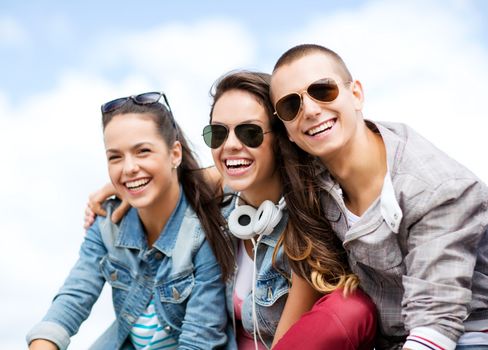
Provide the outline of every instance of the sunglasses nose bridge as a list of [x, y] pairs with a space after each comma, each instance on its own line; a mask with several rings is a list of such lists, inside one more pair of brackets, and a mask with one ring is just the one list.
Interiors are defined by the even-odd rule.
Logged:
[[307, 117], [305, 116], [315, 115], [316, 113], [321, 111], [321, 108], [320, 101], [313, 97], [308, 91], [309, 90], [304, 90], [301, 94], [301, 101], [300, 109], [304, 116]]
[[236, 132], [236, 128], [232, 127], [227, 129], [227, 136], [224, 142], [224, 146], [226, 147], [235, 149], [236, 148], [241, 148], [243, 144]]

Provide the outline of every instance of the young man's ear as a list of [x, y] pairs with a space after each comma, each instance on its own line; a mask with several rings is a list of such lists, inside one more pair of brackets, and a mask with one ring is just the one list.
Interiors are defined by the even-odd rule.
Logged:
[[354, 99], [354, 105], [356, 110], [362, 110], [364, 101], [364, 95], [362, 85], [360, 81], [356, 80], [354, 80], [351, 84], [351, 91], [353, 95]]

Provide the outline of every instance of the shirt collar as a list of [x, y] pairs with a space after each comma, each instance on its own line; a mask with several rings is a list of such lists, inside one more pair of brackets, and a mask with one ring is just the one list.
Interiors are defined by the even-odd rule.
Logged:
[[[393, 232], [398, 233], [403, 214], [396, 198], [392, 180], [397, 168], [397, 164], [396, 159], [402, 158], [396, 156], [398, 152], [402, 152], [402, 142], [400, 138], [388, 129], [369, 120], [365, 120], [367, 127], [374, 132], [381, 135], [385, 144], [387, 161], [387, 170], [383, 184], [382, 190], [380, 196], [380, 211], [382, 216], [387, 224]], [[320, 160], [316, 158], [315, 166], [317, 178], [321, 180], [321, 186], [329, 192], [334, 191], [342, 197], [342, 191], [339, 185], [331, 176], [327, 169]], [[338, 218], [333, 215], [335, 211], [326, 214], [330, 220], [336, 221]]]
[[[182, 187], [180, 185], [180, 195], [176, 206], [168, 220], [160, 235], [153, 246], [162, 252], [166, 255], [170, 256], [174, 247], [179, 230], [187, 209], [189, 205], [184, 194]], [[148, 248], [147, 243], [146, 234], [142, 223], [135, 208], [130, 208], [128, 212], [122, 220], [116, 246], [143, 250]]]
[[402, 152], [404, 143], [398, 136], [388, 129], [380, 124], [369, 121], [365, 121], [371, 130], [380, 134], [385, 145], [387, 161], [387, 172], [384, 181], [381, 194], [381, 204], [380, 208], [382, 216], [387, 224], [393, 232], [398, 233], [400, 224], [403, 216], [402, 210], [396, 198], [392, 180], [398, 168], [397, 159], [401, 159], [401, 156], [396, 156]]

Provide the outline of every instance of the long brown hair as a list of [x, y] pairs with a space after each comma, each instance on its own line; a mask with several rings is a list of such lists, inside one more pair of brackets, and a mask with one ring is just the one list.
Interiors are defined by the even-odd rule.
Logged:
[[312, 157], [282, 136], [279, 141], [282, 155], [285, 160], [282, 171], [284, 180], [283, 189], [289, 215], [289, 222], [286, 232], [281, 238], [279, 244], [283, 244], [286, 255], [289, 257], [291, 266], [296, 273], [311, 283], [318, 291], [326, 293], [331, 292], [338, 288], [343, 288], [345, 296], [355, 290], [359, 284], [359, 278], [352, 273], [348, 264], [346, 253], [341, 242], [334, 232], [324, 213], [320, 198], [323, 192], [317, 184]]
[[142, 105], [134, 103], [130, 98], [123, 106], [112, 112], [102, 114], [102, 124], [104, 129], [114, 116], [124, 114], [133, 113], [149, 115], [154, 121], [159, 133], [169, 149], [173, 145], [175, 141], [180, 141], [182, 148], [182, 160], [177, 170], [178, 174], [178, 179], [181, 184], [186, 197], [199, 219], [205, 233], [206, 237], [221, 268], [223, 281], [228, 278], [234, 266], [234, 260], [227, 235], [223, 234], [221, 227], [225, 226], [225, 220], [221, 214], [219, 205], [215, 198], [217, 188], [213, 187], [208, 184], [200, 167], [182, 131], [176, 122], [169, 108], [159, 102]]
[[[324, 193], [317, 183], [313, 157], [288, 140], [287, 134], [281, 134], [279, 138], [281, 152], [284, 159], [283, 175], [285, 179], [283, 183], [286, 202], [289, 209], [289, 219], [291, 223], [287, 232], [282, 238], [285, 251], [291, 262], [293, 269], [302, 277], [312, 283], [317, 290], [324, 292], [330, 292], [337, 288], [343, 288], [345, 294], [352, 292], [359, 286], [359, 278], [352, 273], [347, 261], [347, 256], [341, 242], [333, 231], [331, 226], [324, 213], [320, 198]], [[273, 72], [282, 66], [286, 65], [309, 54], [320, 53], [332, 59], [339, 75], [347, 81], [351, 81], [352, 77], [343, 60], [338, 54], [331, 50], [322, 46], [313, 44], [304, 44], [295, 46], [284, 53], [278, 60], [274, 67]]]
[[275, 155], [276, 167], [279, 174], [284, 196], [287, 203], [289, 218], [285, 232], [281, 237], [275, 249], [273, 258], [276, 257], [279, 247], [283, 244], [285, 253], [289, 258], [292, 269], [303, 278], [313, 285], [316, 290], [323, 292], [329, 292], [339, 287], [343, 288], [346, 293], [355, 289], [358, 284], [357, 277], [350, 272], [344, 249], [325, 218], [319, 202], [319, 195], [309, 168], [308, 161], [302, 162], [301, 157], [311, 160], [312, 158], [296, 147], [289, 141], [284, 125], [278, 118], [273, 116], [274, 109], [269, 94], [270, 74], [250, 71], [232, 71], [219, 79], [215, 84], [211, 93], [213, 100], [210, 116], [212, 116], [213, 106], [224, 93], [231, 90], [241, 90], [252, 94], [255, 98], [265, 109], [268, 115], [275, 138], [273, 147]]

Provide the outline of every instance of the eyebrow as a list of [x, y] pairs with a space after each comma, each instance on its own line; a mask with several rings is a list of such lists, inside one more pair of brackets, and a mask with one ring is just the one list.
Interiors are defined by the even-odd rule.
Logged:
[[[154, 144], [150, 142], [146, 141], [145, 142], [141, 142], [134, 145], [130, 147], [130, 150], [134, 150], [139, 148], [145, 145], [154, 146]], [[117, 149], [106, 149], [106, 153], [116, 153], [121, 152]]]

